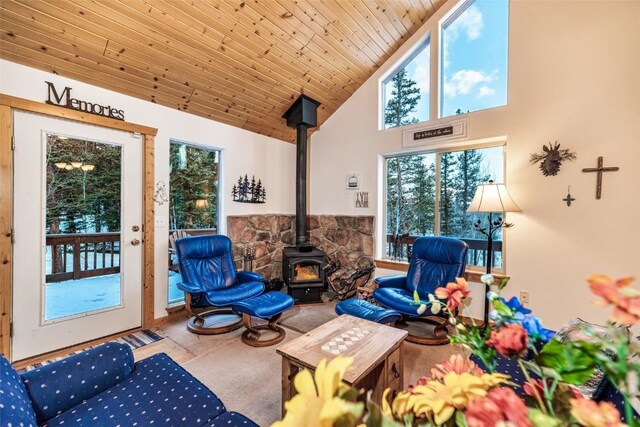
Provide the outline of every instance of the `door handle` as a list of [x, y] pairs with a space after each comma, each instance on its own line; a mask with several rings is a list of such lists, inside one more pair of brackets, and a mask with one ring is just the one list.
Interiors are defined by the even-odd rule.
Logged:
[[141, 228], [137, 225], [133, 225], [132, 227], [132, 231], [134, 232], [138, 232], [140, 229]]
[[139, 239], [135, 238], [131, 240], [131, 242], [132, 246], [137, 246], [141, 243]]

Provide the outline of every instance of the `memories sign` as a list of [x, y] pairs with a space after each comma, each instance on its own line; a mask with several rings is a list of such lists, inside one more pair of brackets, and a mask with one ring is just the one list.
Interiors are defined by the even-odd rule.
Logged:
[[48, 91], [46, 103], [52, 105], [56, 105], [75, 110], [110, 118], [120, 120], [124, 120], [124, 111], [115, 108], [108, 105], [103, 105], [77, 99], [71, 96], [71, 92], [72, 88], [68, 87], [63, 88], [65, 89], [59, 94], [52, 82], [46, 82]]
[[442, 119], [439, 123], [426, 126], [415, 127], [403, 131], [403, 140], [402, 142], [403, 148], [407, 148], [424, 146], [435, 147], [445, 144], [449, 144], [454, 140], [462, 140], [467, 138], [467, 117], [446, 121]]

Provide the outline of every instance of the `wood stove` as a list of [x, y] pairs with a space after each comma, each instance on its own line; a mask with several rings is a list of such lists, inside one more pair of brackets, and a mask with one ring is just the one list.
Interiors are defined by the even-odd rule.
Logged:
[[325, 276], [326, 254], [308, 243], [306, 220], [307, 196], [307, 128], [317, 126], [317, 109], [320, 103], [304, 95], [300, 95], [283, 116], [286, 120], [289, 127], [296, 128], [297, 133], [296, 150], [296, 247], [283, 248], [283, 278], [287, 286], [289, 295], [293, 297], [296, 303], [306, 303], [321, 302], [321, 295], [325, 288]]
[[325, 288], [325, 273], [326, 257], [324, 252], [316, 248], [312, 248], [309, 252], [300, 251], [297, 247], [288, 247], [283, 249], [283, 278], [288, 287], [288, 292], [294, 299], [296, 303], [306, 303], [321, 302], [321, 295]]

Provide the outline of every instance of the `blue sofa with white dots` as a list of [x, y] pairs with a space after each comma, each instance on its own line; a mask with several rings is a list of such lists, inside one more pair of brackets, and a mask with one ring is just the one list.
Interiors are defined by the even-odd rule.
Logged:
[[117, 343], [108, 343], [19, 375], [7, 360], [0, 354], [0, 426], [93, 426], [210, 426], [258, 426], [253, 422], [240, 414], [228, 411], [215, 394], [165, 354], [158, 354], [135, 363], [132, 351], [129, 346]]

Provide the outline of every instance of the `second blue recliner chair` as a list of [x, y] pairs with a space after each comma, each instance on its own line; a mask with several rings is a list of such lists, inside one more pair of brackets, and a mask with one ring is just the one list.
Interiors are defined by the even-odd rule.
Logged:
[[[231, 240], [223, 235], [202, 235], [204, 236], [187, 237], [176, 240], [176, 250], [178, 257], [182, 282], [176, 286], [185, 293], [185, 306], [187, 311], [191, 316], [188, 323], [188, 329], [197, 334], [218, 334], [228, 332], [240, 328], [242, 324], [242, 318], [238, 317], [237, 321], [217, 326], [208, 318], [215, 315], [235, 315], [230, 307], [235, 303], [254, 297], [263, 293], [265, 289], [261, 274], [250, 272], [236, 272], [232, 257]], [[198, 310], [208, 307], [211, 309], [202, 311]]]
[[436, 345], [450, 342], [447, 336], [448, 330], [448, 320], [446, 316], [434, 316], [428, 308], [422, 315], [417, 313], [418, 306], [414, 301], [414, 290], [418, 291], [421, 302], [429, 307], [428, 294], [434, 294], [435, 289], [454, 281], [456, 277], [463, 277], [466, 265], [468, 245], [463, 241], [454, 238], [426, 236], [415, 240], [407, 275], [388, 276], [376, 278], [375, 282], [378, 286], [373, 295], [376, 302], [385, 307], [399, 312], [408, 320], [417, 320], [430, 323], [435, 325], [433, 336], [421, 336], [410, 334], [406, 340], [420, 344]]

